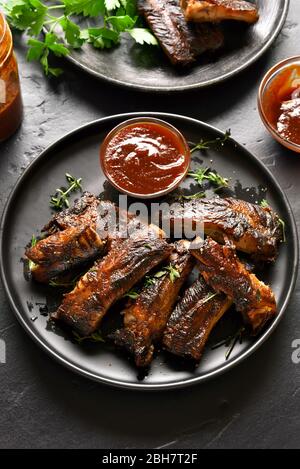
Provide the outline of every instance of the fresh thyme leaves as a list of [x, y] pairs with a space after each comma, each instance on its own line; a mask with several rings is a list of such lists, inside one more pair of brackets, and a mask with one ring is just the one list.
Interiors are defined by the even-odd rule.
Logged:
[[188, 172], [188, 176], [193, 177], [197, 183], [201, 186], [205, 180], [210, 181], [215, 187], [216, 185], [216, 190], [229, 186], [229, 181], [228, 179], [223, 177], [219, 174], [213, 171], [212, 171], [208, 168], [200, 168], [196, 170], [191, 170]]
[[230, 357], [235, 347], [238, 342], [241, 344], [242, 344], [244, 330], [246, 329], [242, 328], [241, 328], [233, 338], [226, 352], [225, 357], [226, 362]]
[[67, 288], [75, 286], [76, 282], [75, 278], [73, 281], [67, 282], [59, 282], [54, 280], [50, 280], [48, 285], [54, 288]]
[[169, 265], [165, 267], [161, 270], [157, 272], [152, 276], [148, 275], [145, 278], [145, 286], [150, 286], [155, 284], [155, 280], [158, 279], [165, 277], [166, 275], [170, 275], [168, 276], [173, 284], [177, 278], [180, 278], [180, 274], [176, 267], [172, 266], [172, 264], [169, 264]]
[[155, 284], [155, 279], [152, 277], [148, 275], [145, 278], [145, 286], [149, 287], [150, 286]]
[[137, 299], [139, 296], [139, 294], [137, 290], [133, 289], [131, 290], [122, 296], [125, 297], [123, 298], [127, 297], [131, 299]]
[[[29, 61], [36, 60], [40, 62], [46, 75], [58, 76], [62, 73], [62, 69], [50, 67], [48, 59], [51, 54], [59, 57], [68, 55], [72, 49], [81, 48], [84, 43], [90, 43], [97, 49], [111, 48], [120, 42], [122, 34], [129, 34], [138, 44], [158, 45], [157, 40], [148, 29], [144, 28], [141, 20], [137, 14], [136, 0], [58, 0], [50, 3], [39, 0], [0, 0], [0, 5], [4, 10], [11, 26], [26, 33], [29, 37], [27, 58]], [[83, 29], [74, 22], [76, 16], [96, 18], [96, 27]], [[47, 31], [43, 38], [41, 33]]]
[[205, 150], [210, 149], [211, 145], [223, 145], [231, 136], [231, 131], [229, 128], [227, 131], [226, 129], [224, 136], [222, 137], [217, 137], [216, 139], [205, 141], [201, 138], [200, 142], [191, 148], [191, 153], [192, 153], [199, 150]]
[[166, 266], [165, 269], [168, 273], [169, 271], [169, 276], [172, 283], [174, 283], [177, 278], [180, 278], [180, 274], [177, 269], [170, 264], [167, 268]]
[[237, 333], [233, 335], [226, 338], [212, 346], [211, 349], [214, 350], [223, 346], [226, 346], [227, 348], [225, 355], [225, 360], [227, 361], [230, 357], [235, 347], [238, 342], [242, 345], [245, 329], [246, 328], [242, 327], [237, 331]]
[[81, 181], [82, 183], [82, 178], [77, 179], [72, 176], [68, 173], [66, 173], [65, 176], [69, 186], [68, 188], [60, 188], [56, 189], [56, 193], [55, 195], [51, 197], [50, 202], [51, 207], [57, 210], [61, 210], [64, 207], [69, 207], [69, 203], [68, 198], [69, 198], [71, 193], [76, 191], [78, 190], [82, 190]]
[[205, 198], [206, 196], [205, 192], [201, 191], [203, 192], [198, 192], [194, 194], [189, 195], [181, 194], [177, 197], [177, 200], [189, 200]]
[[[32, 234], [31, 243], [31, 247], [34, 247], [37, 243], [37, 239], [34, 234], [33, 236]], [[29, 260], [28, 265], [29, 270], [31, 271], [35, 267], [35, 263], [31, 260]]]
[[263, 208], [269, 208], [269, 204], [267, 200], [266, 199], [262, 199], [260, 203], [260, 206]]
[[104, 343], [105, 341], [101, 335], [102, 334], [98, 331], [88, 336], [83, 337], [79, 335], [76, 331], [72, 331], [75, 339], [79, 344], [83, 343], [85, 341], [95, 342], [99, 342]]
[[284, 220], [283, 220], [279, 218], [278, 221], [281, 226], [282, 230], [282, 241], [285, 242], [286, 242], [286, 231], [285, 224]]
[[146, 243], [145, 245], [144, 243], [144, 247], [148, 248], [148, 249], [152, 250], [152, 246], [150, 244]]

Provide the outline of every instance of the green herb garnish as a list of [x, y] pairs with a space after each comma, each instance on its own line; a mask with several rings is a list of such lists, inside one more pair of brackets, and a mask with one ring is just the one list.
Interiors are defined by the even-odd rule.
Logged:
[[[34, 247], [37, 243], [38, 241], [36, 237], [34, 236], [36, 235], [32, 235], [31, 242], [31, 247]], [[36, 264], [31, 260], [29, 260], [28, 265], [28, 267], [30, 271], [33, 270]]]
[[123, 298], [127, 297], [131, 299], [137, 299], [139, 296], [139, 294], [137, 290], [133, 289], [131, 290], [125, 294], [124, 293]]
[[262, 199], [260, 203], [260, 206], [263, 208], [269, 208], [269, 204], [267, 200], [266, 199]]
[[53, 195], [50, 200], [50, 205], [57, 210], [61, 210], [64, 206], [68, 208], [69, 207], [69, 203], [68, 199], [70, 196], [71, 192], [76, 192], [78, 190], [82, 190], [81, 181], [82, 183], [82, 178], [77, 179], [72, 176], [68, 173], [65, 174], [69, 187], [67, 188], [60, 188], [56, 189], [56, 193], [54, 197]]
[[195, 171], [191, 170], [188, 172], [188, 176], [193, 177], [197, 183], [201, 186], [205, 180], [209, 181], [219, 189], [230, 186], [229, 185], [229, 181], [228, 179], [223, 177], [219, 174], [213, 171], [212, 171], [208, 168], [200, 168]]
[[281, 226], [282, 230], [283, 242], [286, 242], [286, 226], [284, 220], [283, 220], [279, 218], [278, 221]]
[[[137, 14], [136, 0], [60, 0], [50, 3], [37, 0], [0, 0], [0, 5], [5, 11], [8, 21], [13, 28], [24, 32], [29, 36], [27, 57], [29, 61], [35, 60], [39, 61], [47, 75], [57, 76], [62, 73], [62, 69], [50, 67], [48, 59], [52, 55], [60, 57], [69, 55], [71, 50], [81, 48], [84, 43], [91, 43], [95, 48], [106, 49], [116, 46], [120, 42], [122, 34], [129, 34], [138, 44], [158, 45], [157, 40], [148, 29], [143, 28], [141, 21]], [[95, 17], [96, 27], [82, 29], [78, 24], [74, 22], [76, 16], [83, 17]], [[41, 37], [42, 32], [46, 33]]]
[[158, 279], [165, 277], [167, 275], [169, 275], [169, 277], [172, 283], [174, 283], [176, 279], [176, 278], [180, 278], [180, 274], [178, 270], [171, 264], [168, 265], [161, 270], [157, 272], [152, 276], [147, 275], [145, 278], [145, 286], [150, 286], [156, 284], [155, 280]]
[[242, 327], [237, 331], [237, 333], [233, 335], [226, 338], [212, 346], [211, 349], [214, 350], [221, 347], [221, 346], [225, 346], [228, 347], [225, 354], [225, 360], [227, 361], [230, 357], [235, 347], [238, 342], [242, 345], [245, 329], [246, 328]]
[[156, 283], [154, 278], [148, 275], [145, 278], [145, 283], [144, 285], [148, 287], [154, 285]]
[[176, 279], [180, 278], [180, 274], [178, 270], [170, 264], [167, 268], [166, 266], [165, 269], [168, 273], [169, 271], [169, 276], [172, 283], [174, 283]]
[[201, 191], [203, 192], [198, 192], [194, 194], [189, 195], [181, 194], [177, 197], [177, 200], [189, 200], [205, 198], [206, 196], [205, 192]]
[[229, 128], [227, 131], [226, 129], [224, 136], [222, 137], [217, 137], [216, 139], [205, 141], [202, 139], [201, 138], [200, 142], [191, 148], [191, 153], [192, 153], [198, 150], [205, 150], [210, 149], [211, 145], [215, 145], [219, 144], [223, 145], [230, 137], [231, 135], [231, 131]]
[[80, 344], [85, 341], [98, 342], [104, 343], [105, 341], [101, 335], [102, 334], [98, 331], [94, 333], [89, 336], [80, 336], [76, 331], [72, 331], [74, 337], [76, 341]]

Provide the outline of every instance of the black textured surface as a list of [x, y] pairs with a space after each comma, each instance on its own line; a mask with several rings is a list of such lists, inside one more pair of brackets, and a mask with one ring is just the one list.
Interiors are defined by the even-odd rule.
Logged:
[[[17, 323], [10, 310], [1, 287], [0, 338], [7, 342], [7, 364], [0, 364], [1, 396], [0, 447], [100, 448], [133, 447], [199, 448], [262, 447], [300, 447], [299, 429], [300, 367], [291, 361], [292, 341], [300, 337], [299, 309], [300, 289], [298, 285], [281, 325], [263, 347], [244, 363], [222, 377], [202, 385], [178, 391], [147, 394], [121, 391], [102, 386], [73, 375], [41, 352]], [[0, 196], [1, 210], [17, 178], [28, 164], [45, 146], [76, 126], [102, 116], [120, 112], [143, 110], [167, 111], [184, 114], [204, 120], [223, 129], [231, 127], [233, 136], [261, 158], [277, 178], [288, 196], [299, 224], [300, 220], [299, 186], [300, 160], [298, 156], [279, 146], [266, 132], [258, 117], [256, 99], [258, 84], [265, 70], [279, 60], [298, 53], [300, 3], [296, 0], [291, 0], [291, 8], [286, 25], [270, 52], [250, 69], [231, 81], [209, 90], [177, 95], [153, 96], [108, 86], [68, 67], [64, 76], [57, 82], [47, 81], [37, 67], [25, 63], [22, 45], [17, 46], [21, 72], [26, 115], [22, 128], [12, 139], [0, 146]]]

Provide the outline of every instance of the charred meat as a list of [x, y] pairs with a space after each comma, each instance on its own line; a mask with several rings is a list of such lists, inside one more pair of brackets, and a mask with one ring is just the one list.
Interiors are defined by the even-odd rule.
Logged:
[[211, 332], [214, 327], [232, 304], [232, 300], [225, 295], [214, 292], [206, 283], [203, 278], [199, 278], [186, 290], [182, 298], [174, 310], [169, 320], [163, 336], [163, 345], [166, 350], [173, 354], [199, 362], [205, 346]]
[[268, 321], [276, 316], [276, 303], [274, 294], [270, 288], [257, 278], [255, 274], [249, 272], [239, 260], [237, 256], [233, 245], [228, 241], [222, 246], [210, 238], [206, 238], [206, 241], [196, 240], [193, 245], [192, 253], [198, 261], [198, 267], [206, 282], [217, 292], [222, 292], [233, 300], [238, 311], [241, 312], [246, 323], [250, 325], [254, 334], [258, 333]]
[[115, 332], [114, 339], [116, 344], [125, 348], [133, 355], [135, 362], [138, 367], [144, 367], [149, 365], [153, 358], [154, 345], [161, 337], [178, 296], [180, 290], [182, 286], [193, 267], [194, 261], [189, 251], [189, 244], [186, 240], [176, 243], [166, 268], [153, 276], [150, 284], [146, 283], [136, 301], [125, 310], [124, 317], [124, 328]]
[[99, 327], [103, 317], [111, 306], [127, 292], [153, 268], [169, 256], [172, 250], [172, 246], [162, 239], [149, 239], [134, 237], [115, 244], [111, 250], [105, 258], [95, 263], [94, 267], [87, 272], [79, 281], [73, 291], [65, 295], [62, 303], [53, 317], [64, 322], [83, 336], [87, 336], [96, 331]]
[[137, 217], [124, 210], [120, 210], [116, 205], [108, 201], [101, 201], [93, 195], [86, 192], [79, 200], [75, 201], [74, 206], [54, 215], [50, 221], [42, 230], [47, 234], [43, 239], [39, 240], [35, 246], [26, 249], [25, 253], [27, 258], [35, 264], [32, 270], [33, 278], [40, 282], [46, 283], [50, 280], [74, 269], [85, 263], [103, 255], [111, 248], [115, 241], [119, 242], [129, 237], [142, 236], [152, 238], [165, 236], [163, 232], [157, 227], [142, 221]]
[[191, 226], [195, 231], [197, 225], [204, 228], [205, 233], [217, 241], [223, 243], [225, 237], [231, 240], [238, 250], [253, 255], [256, 259], [264, 261], [274, 261], [277, 255], [279, 242], [282, 240], [282, 228], [278, 215], [269, 207], [264, 208], [239, 199], [214, 197], [210, 199], [197, 199], [181, 203], [177, 203], [172, 205], [170, 210], [162, 211], [161, 216], [163, 229], [169, 225], [176, 232], [180, 231], [180, 237], [184, 235], [182, 228]]
[[46, 238], [41, 240], [34, 246], [27, 249], [26, 254], [27, 258], [33, 262], [33, 266], [31, 270], [34, 279], [39, 282], [47, 283], [52, 279], [60, 275], [70, 271], [89, 261], [94, 259], [99, 256], [104, 254], [106, 250], [106, 243], [101, 240], [93, 228], [89, 226], [74, 226], [63, 231], [59, 231]]
[[186, 21], [178, 0], [138, 0], [138, 7], [139, 11], [145, 18], [149, 26], [154, 33], [171, 62], [176, 65], [187, 65], [195, 61], [196, 56], [208, 50], [217, 49], [223, 45], [223, 36], [221, 31], [212, 25], [196, 28], [192, 25], [188, 25]]
[[255, 23], [259, 17], [258, 10], [255, 4], [241, 0], [181, 0], [181, 4], [185, 17], [187, 21], [204, 22], [218, 22], [224, 20], [235, 20], [250, 23]]

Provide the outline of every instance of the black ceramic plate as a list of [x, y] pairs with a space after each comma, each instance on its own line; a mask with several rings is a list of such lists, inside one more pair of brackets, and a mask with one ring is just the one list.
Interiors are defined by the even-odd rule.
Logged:
[[[18, 182], [8, 202], [2, 221], [1, 229], [2, 233], [0, 259], [2, 279], [13, 310], [26, 331], [45, 351], [72, 370], [101, 382], [123, 387], [147, 390], [179, 387], [202, 381], [219, 374], [239, 363], [259, 347], [277, 326], [287, 305], [295, 283], [298, 258], [297, 232], [291, 210], [284, 194], [271, 174], [260, 161], [233, 140], [228, 140], [223, 147], [212, 149], [204, 153], [194, 153], [192, 166], [205, 165], [212, 167], [226, 177], [230, 178], [234, 196], [254, 202], [266, 198], [286, 223], [286, 243], [282, 245], [277, 262], [261, 273], [261, 278], [270, 284], [274, 290], [278, 303], [278, 316], [258, 338], [245, 338], [242, 344], [238, 343], [227, 360], [225, 360], [226, 346], [212, 350], [213, 345], [239, 329], [239, 315], [234, 311], [228, 313], [215, 329], [199, 366], [196, 370], [189, 369], [186, 365], [161, 353], [155, 358], [148, 375], [142, 381], [137, 378], [137, 371], [126, 356], [107, 344], [94, 344], [78, 345], [60, 330], [53, 331], [48, 325], [48, 318], [40, 313], [40, 304], [53, 303], [56, 289], [41, 286], [25, 280], [21, 260], [27, 243], [50, 218], [49, 196], [57, 186], [64, 183], [64, 174], [68, 172], [77, 177], [82, 177], [85, 189], [97, 194], [105, 191], [105, 196], [114, 200], [118, 194], [105, 180], [99, 165], [99, 147], [105, 135], [117, 124], [129, 118], [144, 115], [162, 118], [177, 127], [190, 141], [195, 142], [202, 138], [210, 140], [223, 135], [217, 129], [193, 119], [169, 114], [153, 113], [135, 113], [110, 117], [93, 122], [70, 133], [44, 151], [29, 167]], [[189, 177], [183, 184], [192, 191], [200, 191]]]
[[223, 25], [226, 40], [224, 49], [214, 57], [200, 57], [195, 66], [187, 69], [179, 70], [170, 64], [167, 58], [159, 48], [136, 45], [131, 38], [124, 39], [119, 47], [112, 50], [104, 51], [96, 50], [88, 45], [79, 51], [73, 50], [69, 58], [72, 62], [94, 76], [108, 80], [117, 84], [145, 90], [164, 91], [182, 90], [203, 87], [222, 81], [236, 74], [247, 67], [257, 59], [268, 49], [279, 33], [285, 21], [288, 9], [289, 0], [256, 0], [261, 14], [257, 24], [249, 26], [235, 22]]

